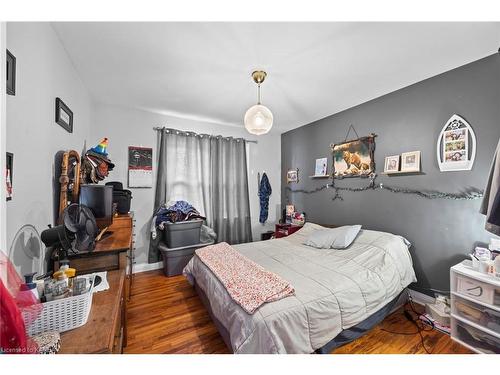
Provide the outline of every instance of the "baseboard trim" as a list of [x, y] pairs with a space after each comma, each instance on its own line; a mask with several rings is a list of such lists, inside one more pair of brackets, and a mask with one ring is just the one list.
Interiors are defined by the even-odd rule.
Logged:
[[425, 304], [434, 304], [436, 299], [428, 295], [411, 289], [408, 289], [413, 301], [418, 304], [425, 306]]
[[159, 262], [155, 263], [143, 263], [134, 265], [133, 270], [133, 274], [140, 273], [155, 270], [157, 270], [163, 268], [163, 262]]

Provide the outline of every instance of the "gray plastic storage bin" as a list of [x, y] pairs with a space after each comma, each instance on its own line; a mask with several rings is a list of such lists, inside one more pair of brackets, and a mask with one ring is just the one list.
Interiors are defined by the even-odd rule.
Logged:
[[195, 250], [215, 243], [213, 241], [208, 243], [198, 243], [194, 245], [174, 248], [168, 248], [162, 241], [158, 246], [158, 248], [161, 252], [163, 259], [163, 264], [164, 274], [167, 276], [173, 276], [182, 274], [183, 269], [188, 263], [194, 254]]
[[164, 237], [166, 245], [170, 248], [175, 248], [193, 245], [200, 243], [200, 233], [203, 220], [199, 219], [194, 220], [172, 223], [164, 223]]

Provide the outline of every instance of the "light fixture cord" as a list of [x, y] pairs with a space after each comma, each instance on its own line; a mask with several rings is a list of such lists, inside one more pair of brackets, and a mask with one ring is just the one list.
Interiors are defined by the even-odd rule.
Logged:
[[258, 103], [256, 104], [260, 105], [261, 103], [261, 86], [259, 82], [258, 85]]

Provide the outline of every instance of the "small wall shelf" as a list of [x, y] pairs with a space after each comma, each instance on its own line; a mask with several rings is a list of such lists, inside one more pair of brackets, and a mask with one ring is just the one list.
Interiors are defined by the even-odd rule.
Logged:
[[391, 176], [402, 175], [423, 175], [426, 173], [419, 171], [396, 171], [392, 172], [381, 172], [381, 175]]
[[312, 178], [329, 178], [332, 176], [328, 175], [313, 175], [308, 177]]

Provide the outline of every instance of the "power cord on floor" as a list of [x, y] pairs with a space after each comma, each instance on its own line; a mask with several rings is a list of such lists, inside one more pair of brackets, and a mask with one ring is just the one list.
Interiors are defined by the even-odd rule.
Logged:
[[[393, 334], [404, 335], [413, 335], [417, 334], [420, 336], [421, 344], [427, 354], [432, 354], [432, 351], [429, 351], [425, 345], [425, 341], [422, 332], [426, 332], [434, 330], [434, 323], [430, 320], [421, 314], [417, 312], [414, 306], [411, 296], [408, 291], [408, 302], [405, 304], [403, 313], [408, 321], [412, 322], [416, 326], [417, 330], [414, 332], [400, 332], [388, 330], [382, 328], [383, 331]], [[425, 327], [419, 325], [419, 323], [424, 324], [420, 319], [421, 315], [429, 323], [430, 329], [425, 329]], [[405, 306], [409, 305], [411, 310], [408, 310]], [[411, 313], [413, 313], [417, 316], [416, 320]]]

